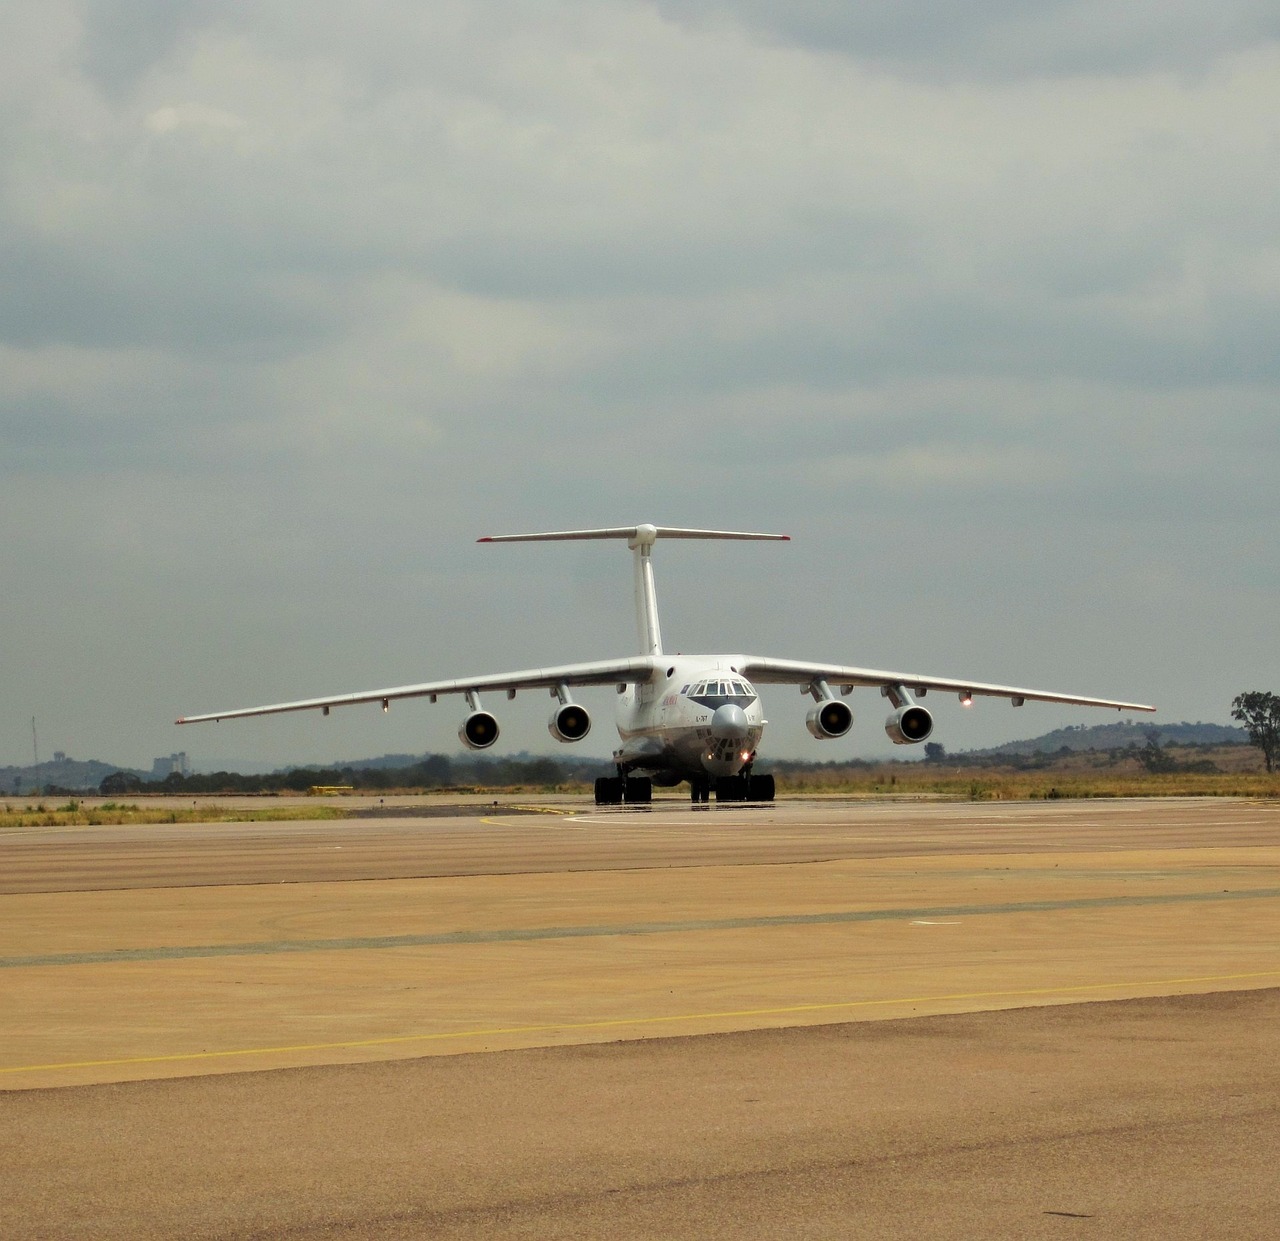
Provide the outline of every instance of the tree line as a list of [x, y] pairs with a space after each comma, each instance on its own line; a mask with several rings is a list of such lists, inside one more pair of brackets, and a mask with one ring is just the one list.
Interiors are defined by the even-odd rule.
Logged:
[[398, 767], [300, 767], [258, 776], [226, 771], [186, 775], [174, 772], [157, 781], [149, 781], [127, 772], [114, 772], [103, 778], [98, 791], [107, 795], [146, 793], [177, 795], [244, 794], [305, 792], [314, 786], [347, 786], [360, 790], [427, 790], [458, 787], [498, 787], [521, 785], [548, 787], [593, 777], [599, 772], [593, 764], [588, 775], [582, 764], [565, 764], [550, 758], [496, 758], [477, 762], [431, 754], [414, 763]]

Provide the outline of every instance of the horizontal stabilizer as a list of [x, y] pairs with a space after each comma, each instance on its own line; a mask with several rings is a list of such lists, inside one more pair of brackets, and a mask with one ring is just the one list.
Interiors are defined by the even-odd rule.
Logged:
[[633, 526], [513, 535], [488, 536], [476, 540], [481, 543], [610, 539], [624, 539], [637, 544], [650, 544], [657, 538], [755, 540], [789, 541], [790, 536], [777, 534], [667, 527], [642, 524]]

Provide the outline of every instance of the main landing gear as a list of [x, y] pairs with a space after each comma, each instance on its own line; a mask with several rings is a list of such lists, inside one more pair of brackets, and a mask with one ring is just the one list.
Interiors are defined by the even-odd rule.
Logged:
[[[771, 802], [775, 800], [775, 780], [773, 775], [740, 774], [735, 776], [717, 778], [714, 783], [716, 802]], [[706, 803], [709, 799], [712, 783], [710, 778], [690, 779], [690, 798], [692, 803]]]
[[[775, 781], [773, 775], [758, 775], [743, 773], [735, 776], [718, 778], [713, 781], [710, 777], [694, 777], [690, 779], [690, 801], [695, 804], [709, 802], [713, 787], [716, 802], [772, 802], [775, 798]], [[649, 805], [652, 800], [652, 781], [647, 777], [618, 775], [611, 777], [598, 777], [595, 782], [595, 804], [600, 805]]]
[[618, 775], [614, 777], [598, 777], [595, 782], [595, 801], [596, 805], [639, 804], [649, 804], [652, 799], [652, 783], [649, 778]]

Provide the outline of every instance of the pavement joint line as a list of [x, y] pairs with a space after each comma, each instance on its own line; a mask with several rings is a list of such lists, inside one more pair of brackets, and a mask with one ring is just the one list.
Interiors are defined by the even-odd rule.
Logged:
[[562, 1022], [390, 1036], [380, 1038], [282, 1046], [232, 1049], [86, 1061], [0, 1067], [0, 1075], [76, 1070], [327, 1051], [347, 1050], [421, 1042], [591, 1030], [702, 1021], [731, 1020], [915, 1004], [933, 1004], [1080, 994], [1101, 991], [1176, 987], [1280, 977], [1279, 970], [1152, 980], [1136, 980], [911, 997], [901, 997], [793, 1005], [783, 1007], [604, 1019], [586, 1022]]
[[1070, 911], [1280, 898], [1280, 887], [1213, 892], [1168, 893], [915, 908], [903, 908], [640, 923], [445, 932], [367, 937], [247, 942], [223, 944], [111, 949], [92, 952], [69, 952], [0, 957], [0, 969], [34, 968], [317, 952], [375, 950], [417, 947], [480, 945], [502, 943], [828, 925]]

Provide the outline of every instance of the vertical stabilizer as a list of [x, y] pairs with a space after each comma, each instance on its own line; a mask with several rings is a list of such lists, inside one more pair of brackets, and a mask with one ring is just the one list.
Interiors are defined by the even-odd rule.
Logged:
[[666, 527], [641, 524], [634, 526], [516, 535], [488, 536], [477, 541], [483, 543], [604, 539], [625, 539], [635, 558], [635, 599], [638, 638], [641, 655], [658, 655], [663, 652], [651, 558], [653, 543], [660, 538], [788, 541], [789, 535]]
[[657, 529], [651, 525], [640, 525], [635, 528], [635, 533], [628, 541], [628, 547], [633, 551], [635, 575], [635, 601], [637, 620], [637, 631], [640, 653], [646, 655], [658, 655], [662, 653], [662, 643], [652, 565], [652, 548], [657, 536]]

